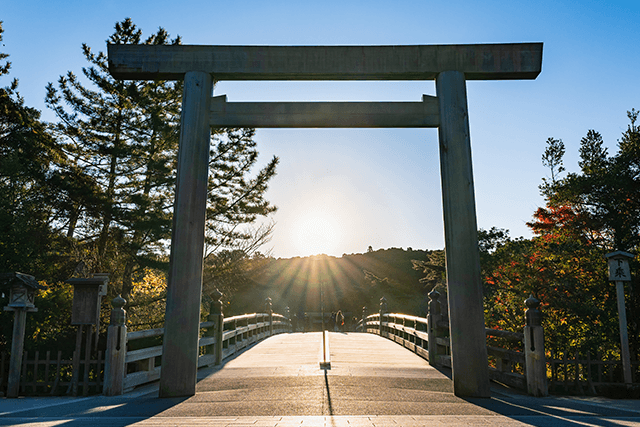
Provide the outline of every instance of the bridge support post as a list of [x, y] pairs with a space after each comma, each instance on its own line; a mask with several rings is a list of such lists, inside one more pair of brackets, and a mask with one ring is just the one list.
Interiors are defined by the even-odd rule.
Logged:
[[450, 332], [454, 394], [463, 397], [490, 397], [488, 364], [484, 326], [484, 320], [474, 192], [465, 75], [459, 71], [445, 71], [438, 74], [435, 82], [440, 114], [439, 142], [441, 169], [446, 265], [450, 323]]
[[437, 323], [441, 320], [441, 307], [439, 299], [440, 293], [434, 290], [432, 290], [428, 295], [429, 299], [427, 328], [428, 342], [428, 350], [429, 364], [433, 366], [437, 365], [437, 347], [438, 327]]
[[385, 336], [384, 333], [383, 321], [384, 317], [388, 310], [388, 306], [386, 298], [384, 296], [380, 298], [379, 315], [379, 333], [381, 337]]
[[269, 335], [267, 336], [272, 336], [273, 334], [273, 316], [272, 303], [272, 299], [268, 296], [265, 300], [265, 310], [269, 317]]
[[207, 331], [207, 335], [215, 337], [215, 344], [212, 346], [208, 346], [207, 353], [212, 352], [214, 355], [214, 365], [220, 365], [222, 361], [223, 343], [224, 318], [223, 311], [223, 304], [221, 300], [223, 295], [217, 288], [213, 293], [214, 300], [210, 306], [210, 312], [208, 320], [214, 322], [213, 328], [209, 331]]
[[367, 326], [366, 322], [367, 314], [367, 308], [368, 307], [364, 306], [362, 308], [362, 331], [363, 333], [367, 333]]
[[194, 395], [196, 386], [202, 277], [210, 142], [209, 115], [213, 86], [212, 76], [207, 72], [191, 71], [184, 74], [184, 84], [175, 200], [166, 308], [162, 366], [159, 391], [159, 397], [177, 397]]
[[110, 322], [107, 335], [107, 346], [105, 362], [103, 394], [106, 396], [114, 396], [123, 394], [124, 377], [127, 370], [125, 370], [127, 329], [126, 324], [126, 312], [123, 308], [126, 302], [120, 295], [112, 300], [113, 308], [111, 312]]
[[292, 321], [290, 315], [290, 310], [289, 306], [286, 306], [285, 309], [285, 314], [287, 329], [288, 332], [292, 332]]
[[525, 313], [526, 321], [526, 325], [524, 329], [525, 363], [526, 367], [526, 376], [527, 390], [530, 395], [539, 397], [548, 395], [544, 342], [543, 327], [541, 326], [542, 314], [539, 309], [540, 301], [535, 298], [531, 295], [525, 302], [528, 308]]

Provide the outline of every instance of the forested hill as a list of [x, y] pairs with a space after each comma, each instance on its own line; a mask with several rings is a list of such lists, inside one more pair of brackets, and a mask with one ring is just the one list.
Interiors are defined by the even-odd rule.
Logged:
[[253, 286], [240, 291], [234, 299], [234, 311], [259, 307], [266, 297], [272, 297], [275, 310], [280, 311], [289, 306], [292, 314], [307, 311], [320, 311], [320, 295], [324, 294], [325, 311], [335, 311], [339, 309], [360, 316], [363, 306], [367, 306], [370, 312], [378, 310], [379, 300], [383, 295], [387, 298], [389, 310], [399, 312], [421, 314], [424, 307], [423, 287], [419, 280], [425, 273], [413, 269], [411, 260], [424, 260], [428, 251], [396, 248], [390, 248], [359, 254], [344, 255], [340, 258], [323, 255], [310, 257], [285, 259], [270, 259], [252, 273]]

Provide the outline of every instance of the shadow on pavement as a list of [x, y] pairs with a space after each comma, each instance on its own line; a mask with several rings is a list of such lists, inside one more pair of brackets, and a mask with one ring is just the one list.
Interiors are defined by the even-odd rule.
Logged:
[[540, 398], [524, 395], [503, 395], [493, 392], [491, 399], [463, 399], [467, 402], [495, 413], [521, 422], [528, 425], [541, 427], [546, 426], [582, 426], [587, 425], [619, 427], [622, 421], [627, 421], [633, 423], [624, 425], [640, 425], [640, 400], [635, 409], [630, 408], [633, 402], [629, 402], [628, 409], [608, 404], [604, 401], [596, 401], [576, 399], [556, 396]]
[[[132, 398], [126, 395], [117, 397], [108, 397], [98, 396], [81, 399], [70, 398], [68, 403], [59, 400], [54, 404], [28, 408], [16, 411], [9, 411], [0, 417], [0, 426], [16, 426], [37, 423], [51, 423], [52, 425], [68, 427], [75, 426], [105, 426], [124, 427], [160, 414], [186, 400], [188, 398], [170, 398], [158, 399], [156, 390], [145, 395]], [[11, 402], [4, 402], [6, 407]]]
[[[158, 398], [158, 388], [159, 380], [134, 391], [121, 396], [107, 397], [98, 395], [85, 398], [66, 397], [37, 401], [32, 398], [0, 399], [0, 426], [15, 426], [39, 423], [49, 423], [53, 425], [64, 427], [69, 426], [107, 426], [122, 427], [131, 425], [155, 416], [160, 416], [164, 412], [186, 401], [189, 397], [177, 398]], [[252, 344], [222, 361], [221, 365], [203, 368], [198, 371], [198, 381], [213, 372], [219, 371], [229, 362], [256, 344]], [[35, 403], [30, 404], [28, 400]]]

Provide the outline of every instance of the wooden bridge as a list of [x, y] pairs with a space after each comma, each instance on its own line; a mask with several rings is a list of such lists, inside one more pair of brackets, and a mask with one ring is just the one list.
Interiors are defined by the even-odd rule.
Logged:
[[640, 408], [632, 401], [605, 402], [595, 399], [535, 398], [493, 385], [491, 399], [465, 399], [454, 396], [448, 369], [435, 369], [414, 352], [376, 334], [350, 333], [328, 333], [330, 368], [322, 369], [320, 365], [324, 358], [322, 332], [298, 333], [276, 335], [251, 345], [224, 360], [223, 364], [198, 370], [197, 394], [188, 398], [158, 398], [158, 382], [152, 383], [120, 396], [69, 397], [40, 399], [0, 399], [0, 425], [16, 425], [46, 427], [62, 425], [134, 426], [369, 426], [492, 425], [496, 426], [553, 425], [640, 425]]

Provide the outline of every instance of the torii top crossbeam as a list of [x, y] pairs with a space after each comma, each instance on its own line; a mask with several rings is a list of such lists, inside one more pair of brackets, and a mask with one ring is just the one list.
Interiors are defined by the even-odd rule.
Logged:
[[514, 43], [508, 44], [420, 45], [404, 46], [215, 46], [193, 45], [128, 45], [108, 44], [109, 70], [116, 79], [178, 80], [183, 78], [185, 73], [191, 71], [202, 71], [213, 74], [214, 80], [434, 80], [441, 71], [459, 71], [464, 73], [467, 80], [535, 79], [541, 70], [543, 43]]
[[[165, 330], [160, 397], [190, 396], [195, 393], [197, 374], [203, 254], [211, 127], [437, 127], [439, 140], [450, 330], [451, 358], [454, 393], [464, 397], [489, 397], [490, 393], [474, 194], [470, 138], [466, 94], [466, 80], [535, 79], [542, 69], [542, 43], [508, 44], [385, 46], [264, 46], [108, 45], [109, 71], [116, 79], [155, 80], [184, 79], [183, 98], [170, 269], [168, 279]], [[224, 96], [213, 98], [213, 82], [222, 80], [436, 80], [436, 96], [423, 95], [422, 102], [365, 103], [287, 102], [265, 103], [227, 102]]]

